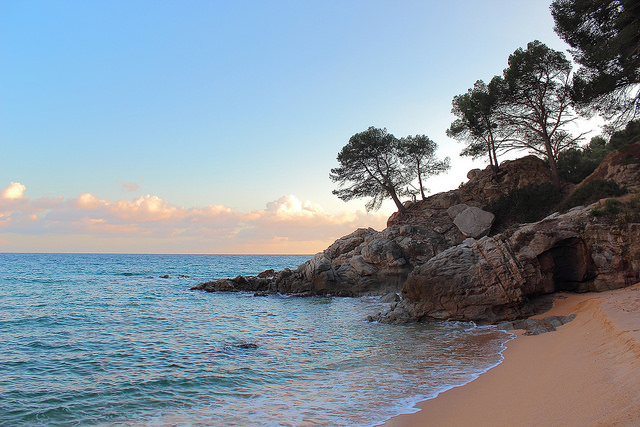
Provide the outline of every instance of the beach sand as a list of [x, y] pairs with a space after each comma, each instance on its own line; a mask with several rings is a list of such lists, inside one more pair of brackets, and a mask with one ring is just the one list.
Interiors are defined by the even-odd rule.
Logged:
[[552, 310], [540, 316], [576, 314], [576, 319], [554, 331], [535, 336], [525, 336], [522, 331], [516, 331], [517, 337], [508, 343], [503, 362], [466, 385], [449, 390], [432, 399], [418, 404], [419, 412], [393, 418], [384, 426], [640, 426], [640, 282], [632, 287], [600, 293], [574, 294], [559, 294]]

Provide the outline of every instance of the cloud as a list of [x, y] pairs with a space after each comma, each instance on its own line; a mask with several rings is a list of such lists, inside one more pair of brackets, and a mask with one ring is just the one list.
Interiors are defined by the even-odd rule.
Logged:
[[[195, 252], [218, 253], [315, 253], [325, 248], [335, 240], [359, 227], [383, 228], [386, 222], [386, 215], [367, 213], [363, 211], [331, 213], [311, 201], [303, 201], [292, 195], [284, 196], [267, 204], [265, 208], [244, 213], [234, 211], [225, 205], [212, 205], [188, 208], [175, 205], [155, 195], [144, 195], [131, 200], [104, 200], [91, 193], [84, 193], [75, 198], [40, 198], [32, 200], [24, 196], [26, 186], [13, 182], [1, 193], [7, 202], [0, 201], [0, 228], [6, 237], [1, 250], [16, 251], [42, 251], [49, 240], [58, 242], [58, 250], [73, 251], [103, 251], [107, 247], [116, 252]], [[37, 236], [39, 239], [25, 239], [25, 236]], [[38, 247], [24, 247], [35, 243]]]
[[134, 182], [128, 182], [122, 184], [123, 189], [128, 192], [135, 192], [139, 190], [140, 189], [140, 185]]
[[8, 187], [2, 190], [0, 194], [3, 199], [7, 199], [12, 200], [19, 199], [23, 198], [24, 191], [26, 190], [26, 186], [20, 183], [16, 182], [11, 182]]

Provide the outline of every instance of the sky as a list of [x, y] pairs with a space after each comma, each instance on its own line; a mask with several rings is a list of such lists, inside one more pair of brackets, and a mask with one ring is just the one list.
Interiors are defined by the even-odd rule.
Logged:
[[504, 70], [510, 53], [536, 39], [559, 51], [569, 47], [555, 35], [548, 0], [461, 0], [454, 2], [423, 0], [241, 0], [237, 1], [155, 0], [70, 1], [0, 0], [0, 252], [47, 252], [313, 254], [359, 227], [382, 229], [395, 208], [391, 201], [375, 212], [366, 212], [364, 198], [346, 203], [331, 193], [337, 187], [329, 178], [330, 169], [338, 166], [336, 156], [352, 135], [374, 125], [400, 137], [425, 133], [439, 145], [438, 157], [451, 157], [452, 170], [425, 183], [432, 193], [457, 188], [471, 168], [485, 168], [488, 162], [459, 157], [462, 145], [444, 134], [455, 117], [450, 113], [452, 97], [466, 92], [478, 78], [487, 81]]

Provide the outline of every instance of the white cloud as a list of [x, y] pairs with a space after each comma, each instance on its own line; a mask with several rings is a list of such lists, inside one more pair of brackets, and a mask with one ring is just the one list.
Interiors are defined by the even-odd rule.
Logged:
[[[385, 227], [386, 214], [370, 214], [362, 211], [333, 213], [325, 211], [321, 206], [310, 201], [301, 201], [293, 195], [284, 196], [266, 205], [265, 209], [242, 213], [221, 205], [187, 208], [175, 205], [155, 195], [146, 195], [130, 200], [106, 201], [90, 193], [84, 193], [73, 199], [53, 198], [42, 198], [31, 200], [22, 196], [25, 188], [22, 184], [13, 183], [1, 193], [21, 200], [18, 204], [8, 201], [0, 212], [0, 226], [4, 232], [14, 235], [14, 244], [21, 236], [41, 236], [44, 245], [44, 239], [65, 237], [64, 241], [71, 245], [74, 240], [85, 245], [94, 238], [130, 243], [119, 249], [124, 252], [132, 250], [130, 245], [143, 248], [145, 240], [153, 253], [161, 240], [168, 248], [172, 243], [181, 248], [181, 252], [189, 252], [189, 247], [196, 252], [243, 253], [314, 253], [323, 249], [335, 240], [359, 227], [371, 226], [378, 229]], [[86, 249], [70, 247], [69, 251]], [[41, 250], [35, 246], [31, 251]], [[27, 250], [20, 245], [20, 250]]]
[[24, 191], [26, 190], [26, 186], [20, 183], [16, 182], [11, 182], [6, 188], [2, 190], [1, 194], [2, 198], [12, 200], [19, 199], [23, 198]]

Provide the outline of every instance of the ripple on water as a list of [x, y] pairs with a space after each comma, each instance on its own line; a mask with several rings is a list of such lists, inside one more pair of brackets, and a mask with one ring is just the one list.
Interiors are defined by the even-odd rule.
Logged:
[[456, 322], [427, 325], [387, 325], [364, 322], [365, 316], [385, 309], [376, 299], [255, 297], [250, 294], [207, 294], [187, 291], [196, 281], [298, 266], [305, 258], [282, 257], [85, 255], [28, 255], [0, 254], [0, 367], [0, 425], [116, 425], [197, 423], [219, 425], [270, 425], [287, 421], [291, 424], [370, 425], [406, 410], [417, 400], [424, 399], [451, 385], [463, 383], [500, 361], [500, 350], [508, 335], [491, 329]]

